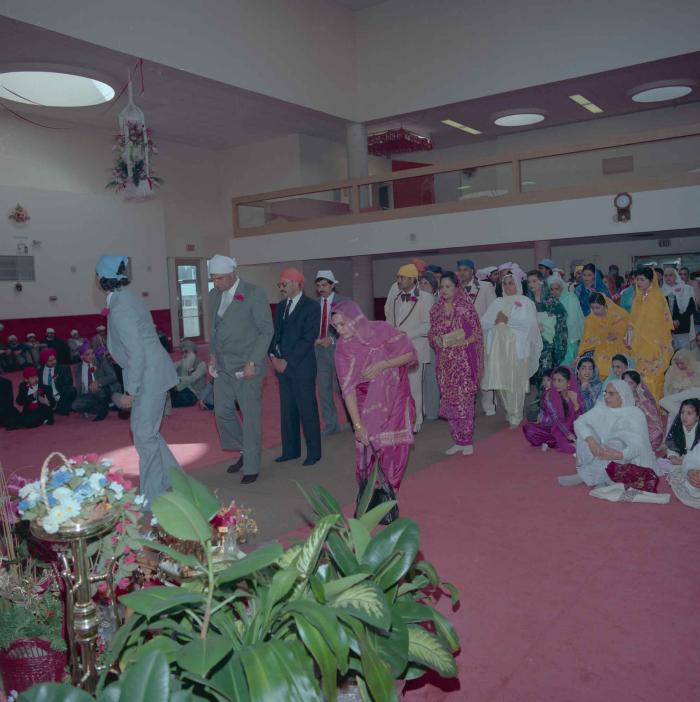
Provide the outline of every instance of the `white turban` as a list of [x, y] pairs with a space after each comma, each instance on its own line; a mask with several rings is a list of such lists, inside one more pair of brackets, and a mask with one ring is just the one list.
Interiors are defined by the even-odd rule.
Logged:
[[227, 256], [216, 254], [210, 260], [208, 266], [209, 274], [231, 274], [238, 266], [236, 259]]

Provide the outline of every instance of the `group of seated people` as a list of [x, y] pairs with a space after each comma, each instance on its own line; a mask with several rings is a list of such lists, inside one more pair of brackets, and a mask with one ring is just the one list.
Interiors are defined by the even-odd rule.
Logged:
[[[72, 330], [68, 341], [57, 338], [54, 329], [48, 327], [44, 341], [38, 342], [35, 334], [29, 333], [24, 343], [18, 343], [15, 334], [8, 335], [6, 344], [0, 348], [0, 425], [9, 430], [34, 428], [44, 425], [52, 425], [56, 415], [67, 416], [72, 412], [94, 421], [102, 421], [108, 417], [110, 409], [118, 410], [121, 418], [128, 418], [128, 411], [119, 411], [114, 400], [116, 395], [122, 391], [123, 383], [121, 368], [112, 359], [107, 348], [106, 326], [98, 325], [94, 336], [89, 340], [81, 336], [77, 330]], [[187, 394], [187, 388], [203, 376], [206, 384], [206, 369], [201, 360], [197, 366], [186, 358], [190, 352], [183, 349], [183, 358], [176, 367], [183, 366], [181, 383], [173, 391], [173, 406], [186, 406], [199, 401], [176, 400]], [[15, 398], [12, 382], [1, 373], [22, 372]], [[191, 342], [183, 342], [183, 346], [190, 344], [194, 349], [192, 356], [196, 361], [196, 346]]]

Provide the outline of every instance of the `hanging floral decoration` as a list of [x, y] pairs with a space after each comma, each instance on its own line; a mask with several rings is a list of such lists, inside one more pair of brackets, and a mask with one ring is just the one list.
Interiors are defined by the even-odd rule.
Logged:
[[17, 224], [23, 224], [29, 221], [30, 217], [26, 209], [24, 208], [18, 203], [9, 213], [8, 218], [13, 221]]
[[390, 157], [395, 154], [427, 150], [432, 150], [433, 144], [431, 137], [423, 136], [401, 127], [397, 129], [390, 129], [383, 132], [368, 135], [368, 151], [370, 155]]
[[122, 193], [125, 199], [145, 199], [153, 195], [154, 188], [164, 182], [155, 173], [150, 162], [153, 155], [159, 153], [152, 139], [151, 130], [147, 128], [143, 111], [133, 103], [132, 84], [129, 80], [128, 89], [129, 102], [119, 115], [120, 132], [116, 135], [112, 149], [116, 155], [112, 173], [112, 179], [105, 187], [115, 189], [118, 193]]

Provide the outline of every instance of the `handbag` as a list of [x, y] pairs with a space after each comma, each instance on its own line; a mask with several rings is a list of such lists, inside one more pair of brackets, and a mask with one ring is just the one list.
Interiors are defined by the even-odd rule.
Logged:
[[606, 472], [611, 480], [616, 483], [621, 483], [627, 488], [631, 488], [647, 492], [656, 493], [659, 479], [655, 472], [652, 469], [635, 465], [631, 463], [624, 464], [612, 461], [606, 466]]
[[[365, 476], [360, 482], [356, 502], [356, 507], [354, 517], [358, 518], [375, 507], [389, 501], [396, 501], [396, 494], [387, 479], [382, 468], [379, 456], [371, 446], [371, 458], [375, 458], [375, 466], [370, 475], [366, 476], [368, 464], [368, 447], [364, 447], [363, 458], [363, 465]], [[398, 504], [395, 504], [389, 512], [380, 520], [380, 524], [387, 525], [395, 521], [399, 518]], [[368, 498], [368, 493], [372, 485], [374, 489]]]

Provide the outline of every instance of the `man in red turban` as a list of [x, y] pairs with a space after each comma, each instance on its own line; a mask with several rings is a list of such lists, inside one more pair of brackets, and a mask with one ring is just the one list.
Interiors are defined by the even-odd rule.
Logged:
[[17, 403], [21, 408], [21, 425], [25, 428], [35, 428], [44, 424], [54, 424], [53, 411], [56, 404], [50, 387], [39, 384], [39, 372], [35, 366], [28, 366], [23, 369], [23, 380], [19, 385]]
[[304, 275], [296, 269], [291, 267], [282, 271], [278, 285], [282, 298], [275, 311], [274, 334], [269, 351], [279, 382], [282, 440], [282, 454], [274, 460], [279, 463], [299, 458], [301, 454], [300, 425], [303, 429], [307, 452], [303, 465], [311, 466], [321, 459], [320, 421], [316, 397], [316, 379], [317, 369], [315, 351], [315, 344], [321, 320], [321, 311], [318, 303], [305, 295], [303, 290]]
[[41, 367], [39, 373], [40, 383], [51, 388], [56, 405], [54, 412], [60, 415], [66, 416], [70, 413], [73, 402], [77, 394], [75, 389], [71, 370], [69, 366], [58, 364], [56, 349], [46, 347], [40, 351], [39, 356]]

